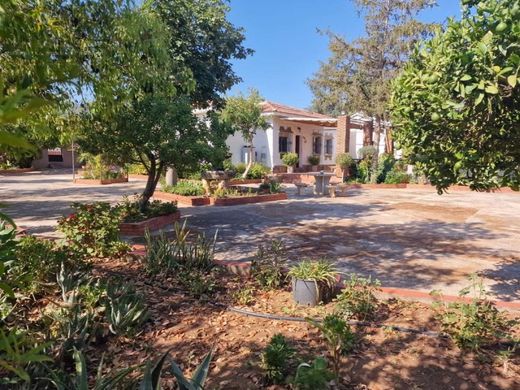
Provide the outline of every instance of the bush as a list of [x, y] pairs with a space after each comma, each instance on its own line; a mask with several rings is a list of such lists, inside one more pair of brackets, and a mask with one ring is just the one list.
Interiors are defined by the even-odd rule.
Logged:
[[371, 145], [367, 146], [364, 146], [358, 150], [358, 154], [360, 155], [361, 159], [371, 161], [376, 155], [377, 151], [375, 147]]
[[126, 284], [122, 284], [118, 282], [111, 282], [107, 284], [106, 295], [105, 312], [110, 331], [115, 334], [132, 334], [148, 317], [148, 313], [142, 295], [137, 293], [133, 285]]
[[373, 316], [378, 307], [378, 300], [374, 294], [379, 290], [380, 284], [378, 280], [372, 280], [371, 277], [365, 278], [359, 276], [355, 274], [351, 274], [350, 279], [344, 282], [344, 287], [336, 299], [338, 312], [347, 317], [353, 316], [358, 319], [363, 321]]
[[361, 160], [358, 164], [356, 169], [357, 177], [361, 183], [371, 183], [372, 169], [370, 162], [366, 160]]
[[130, 174], [147, 175], [148, 175], [148, 173], [145, 168], [144, 165], [140, 164], [127, 164], [125, 167], [126, 171]]
[[261, 179], [265, 176], [270, 173], [270, 169], [264, 165], [259, 163], [254, 163], [248, 173], [247, 179]]
[[278, 289], [287, 284], [287, 278], [284, 271], [287, 260], [287, 251], [284, 244], [281, 240], [273, 240], [268, 245], [260, 245], [251, 265], [251, 275], [260, 285], [263, 289]]
[[234, 170], [235, 171], [237, 176], [241, 176], [245, 171], [247, 167], [247, 164], [243, 163], [239, 163], [235, 165]]
[[205, 191], [201, 182], [188, 180], [181, 180], [176, 185], [172, 186], [163, 185], [162, 190], [165, 192], [171, 193], [184, 196], [201, 196], [205, 194]]
[[85, 163], [83, 174], [83, 178], [88, 179], [113, 179], [118, 178], [125, 177], [125, 173], [123, 169], [115, 165], [110, 161], [103, 155], [95, 155], [88, 153], [82, 153], [80, 156], [80, 160]]
[[394, 169], [396, 162], [394, 156], [390, 154], [384, 154], [380, 155], [376, 172], [376, 176], [375, 179], [376, 183], [382, 183], [386, 182], [387, 174]]
[[320, 161], [320, 156], [318, 155], [310, 155], [308, 158], [308, 163], [313, 166], [315, 166], [319, 165]]
[[42, 287], [49, 282], [54, 282], [62, 263], [68, 263], [73, 261], [72, 254], [68, 253], [64, 250], [57, 247], [55, 243], [51, 241], [37, 238], [33, 236], [27, 236], [22, 238], [18, 244], [14, 255], [15, 261], [10, 265], [9, 270], [10, 277], [15, 280], [16, 286], [26, 293], [32, 294], [42, 291]]
[[138, 199], [132, 200], [125, 198], [122, 203], [120, 203], [114, 208], [121, 216], [121, 220], [124, 222], [137, 222], [156, 217], [173, 214], [178, 210], [176, 202], [163, 202], [158, 200], [150, 201], [144, 213], [141, 212]]
[[321, 357], [317, 357], [312, 364], [303, 363], [298, 366], [297, 372], [293, 383], [298, 390], [325, 390], [329, 388], [328, 383], [334, 378], [334, 374], [327, 368], [327, 361]]
[[289, 346], [285, 337], [281, 334], [276, 334], [271, 339], [269, 343], [262, 353], [261, 358], [261, 367], [266, 373], [266, 378], [269, 383], [279, 384], [283, 382], [287, 374], [290, 361], [294, 354], [294, 350]]
[[345, 169], [349, 168], [354, 164], [354, 160], [350, 155], [349, 153], [341, 153], [336, 156], [336, 163], [341, 169]]
[[459, 295], [464, 298], [471, 293], [473, 294], [471, 303], [461, 302], [457, 302], [448, 304], [443, 307], [441, 305], [438, 315], [443, 329], [459, 347], [464, 349], [479, 350], [482, 346], [497, 343], [503, 338], [511, 338], [510, 334], [513, 327], [517, 325], [518, 321], [512, 320], [508, 320], [506, 316], [498, 310], [493, 302], [488, 300], [482, 281], [475, 274], [470, 277], [471, 285], [460, 291]]
[[282, 163], [288, 166], [293, 167], [297, 165], [299, 161], [299, 157], [297, 153], [296, 153], [288, 152], [290, 153], [285, 153], [282, 157]]
[[409, 183], [410, 181], [410, 174], [409, 176], [406, 172], [399, 171], [394, 168], [393, 170], [389, 171], [387, 175], [386, 176], [384, 183], [389, 184], [396, 184]]
[[255, 289], [252, 287], [242, 287], [232, 293], [232, 297], [235, 303], [242, 305], [248, 306], [255, 302], [255, 297]]
[[119, 226], [123, 217], [120, 208], [116, 207], [111, 207], [109, 203], [101, 202], [88, 204], [73, 203], [72, 206], [74, 213], [58, 220], [58, 230], [65, 234], [65, 239], [71, 250], [79, 254], [86, 256], [92, 256], [107, 257], [112, 256], [114, 243], [117, 247], [118, 253], [120, 249], [119, 242]]

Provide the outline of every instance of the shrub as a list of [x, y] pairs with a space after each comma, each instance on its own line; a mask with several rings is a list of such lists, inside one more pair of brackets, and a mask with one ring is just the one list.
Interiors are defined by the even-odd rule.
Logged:
[[255, 302], [255, 298], [254, 294], [256, 290], [252, 287], [242, 287], [232, 293], [232, 297], [235, 303], [242, 305], [248, 306]]
[[201, 182], [194, 181], [188, 180], [181, 180], [176, 185], [172, 186], [165, 185], [161, 188], [165, 192], [176, 194], [184, 196], [201, 196], [205, 194], [205, 191]]
[[173, 214], [178, 210], [176, 202], [163, 202], [156, 200], [149, 202], [145, 212], [141, 212], [138, 199], [130, 200], [129, 198], [125, 197], [122, 203], [119, 203], [114, 209], [118, 211], [121, 216], [121, 220], [125, 222], [137, 222], [156, 217]]
[[361, 183], [369, 183], [371, 182], [372, 170], [371, 163], [366, 160], [362, 160], [358, 163], [356, 171], [357, 177]]
[[350, 279], [344, 282], [344, 287], [337, 297], [337, 310], [342, 314], [346, 316], [353, 316], [358, 319], [365, 320], [373, 316], [377, 309], [378, 305], [378, 300], [374, 294], [379, 290], [380, 282], [376, 279], [372, 281], [371, 277], [364, 278], [355, 274], [351, 274]]
[[283, 164], [287, 165], [288, 166], [293, 167], [297, 165], [299, 161], [299, 157], [297, 153], [288, 152], [288, 153], [283, 154], [282, 159]]
[[350, 155], [349, 153], [341, 153], [336, 156], [336, 163], [341, 169], [345, 169], [349, 168], [354, 164], [354, 160]]
[[179, 280], [182, 285], [191, 296], [198, 299], [207, 298], [212, 295], [217, 287], [216, 281], [214, 277], [211, 273], [204, 272], [198, 269], [188, 269], [182, 268], [178, 274]]
[[251, 265], [251, 275], [260, 285], [263, 289], [275, 289], [282, 288], [287, 282], [284, 270], [287, 259], [287, 251], [284, 244], [281, 240], [273, 240], [268, 245], [260, 245]]
[[259, 163], [254, 163], [248, 173], [248, 179], [261, 179], [265, 176], [270, 173], [270, 169], [264, 165]]
[[266, 378], [269, 383], [279, 384], [283, 382], [287, 374], [290, 360], [294, 354], [294, 350], [289, 346], [285, 337], [281, 334], [275, 334], [272, 338], [262, 353], [261, 358], [261, 367], [266, 373]]
[[245, 171], [247, 167], [247, 164], [243, 163], [239, 163], [235, 165], [234, 169], [236, 173], [237, 176], [241, 176]]
[[322, 323], [308, 318], [308, 322], [320, 330], [323, 338], [327, 347], [333, 363], [335, 376], [338, 380], [341, 363], [341, 355], [348, 352], [354, 347], [355, 336], [347, 322], [336, 314], [329, 314], [324, 318]]
[[362, 159], [371, 161], [376, 155], [377, 151], [375, 147], [370, 145], [368, 146], [364, 146], [358, 150], [358, 153], [361, 158]]
[[486, 292], [483, 286], [482, 280], [475, 275], [470, 276], [471, 285], [460, 291], [459, 296], [465, 297], [472, 293], [473, 295], [471, 303], [461, 302], [457, 302], [448, 304], [441, 308], [438, 314], [443, 329], [459, 347], [465, 349], [478, 350], [484, 345], [496, 343], [501, 339], [511, 337], [510, 334], [512, 328], [519, 323], [513, 320], [508, 320], [506, 316], [498, 310], [493, 302], [488, 300]]
[[21, 239], [16, 248], [14, 256], [15, 260], [8, 269], [11, 277], [16, 280], [16, 286], [26, 293], [36, 293], [42, 290], [42, 285], [55, 280], [56, 275], [59, 271], [62, 263], [69, 263], [69, 259], [72, 255], [56, 247], [55, 243], [51, 241], [37, 238], [33, 236], [26, 236]]
[[313, 361], [312, 365], [306, 363], [302, 363], [298, 366], [295, 378], [293, 383], [298, 390], [325, 390], [329, 388], [328, 383], [334, 378], [334, 374], [327, 368], [327, 362], [323, 357], [318, 357]]
[[122, 177], [126, 176], [124, 170], [117, 166], [113, 164], [103, 155], [95, 155], [88, 153], [82, 153], [79, 160], [85, 163], [83, 174], [83, 178], [88, 179], [113, 179]]
[[308, 163], [313, 166], [315, 166], [319, 165], [320, 161], [320, 156], [318, 155], [310, 155], [308, 158]]
[[145, 166], [141, 164], [127, 164], [125, 167], [126, 171], [130, 174], [144, 175], [148, 175], [148, 171], [147, 173]]
[[101, 202], [88, 204], [73, 203], [72, 206], [74, 213], [58, 220], [58, 230], [62, 232], [71, 250], [80, 254], [88, 256], [94, 256], [107, 257], [112, 255], [113, 244], [119, 242], [119, 225], [122, 220], [122, 215], [120, 209], [111, 207], [109, 203]]
[[375, 178], [376, 183], [384, 183], [387, 177], [388, 173], [394, 169], [396, 163], [395, 159], [393, 155], [384, 153], [379, 156], [379, 159], [377, 169], [375, 173], [376, 177]]
[[404, 172], [400, 171], [399, 171], [394, 168], [393, 170], [389, 171], [386, 177], [384, 182], [387, 184], [394, 184], [409, 183], [410, 181], [410, 175]]

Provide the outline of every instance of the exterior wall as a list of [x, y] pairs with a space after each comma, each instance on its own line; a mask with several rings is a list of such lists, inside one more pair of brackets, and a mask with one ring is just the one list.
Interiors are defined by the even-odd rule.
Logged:
[[[45, 169], [50, 167], [55, 168], [72, 168], [72, 151], [66, 148], [61, 148], [62, 158], [63, 156], [63, 162], [49, 162], [49, 158], [48, 151], [45, 149], [41, 150], [40, 158], [37, 159], [32, 162], [32, 167], [36, 169]], [[77, 153], [75, 156], [76, 162], [76, 166], [78, 166], [77, 159]]]
[[[256, 160], [269, 167], [273, 167], [271, 153], [273, 141], [273, 128], [272, 126], [265, 130], [258, 129], [253, 139], [253, 143], [257, 157]], [[242, 135], [242, 134], [238, 132], [228, 137], [225, 144], [227, 144], [232, 157], [231, 158], [233, 164], [243, 163], [247, 163], [249, 160], [247, 144]]]

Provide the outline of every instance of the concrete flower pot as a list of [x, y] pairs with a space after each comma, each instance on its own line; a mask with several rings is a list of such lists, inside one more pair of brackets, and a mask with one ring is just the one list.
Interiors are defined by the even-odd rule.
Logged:
[[293, 278], [292, 282], [292, 286], [293, 298], [296, 303], [300, 305], [312, 307], [316, 306], [322, 300], [321, 297], [322, 296], [321, 289], [318, 283], [314, 280], [305, 280]]

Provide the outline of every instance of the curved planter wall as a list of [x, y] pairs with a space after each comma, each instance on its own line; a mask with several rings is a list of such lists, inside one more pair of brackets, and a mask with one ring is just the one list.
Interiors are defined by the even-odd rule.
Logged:
[[120, 230], [120, 234], [124, 236], [144, 236], [146, 230], [152, 231], [157, 230], [172, 224], [176, 221], [180, 219], [180, 211], [170, 214], [152, 218], [143, 221], [137, 222], [124, 222], [119, 225]]

